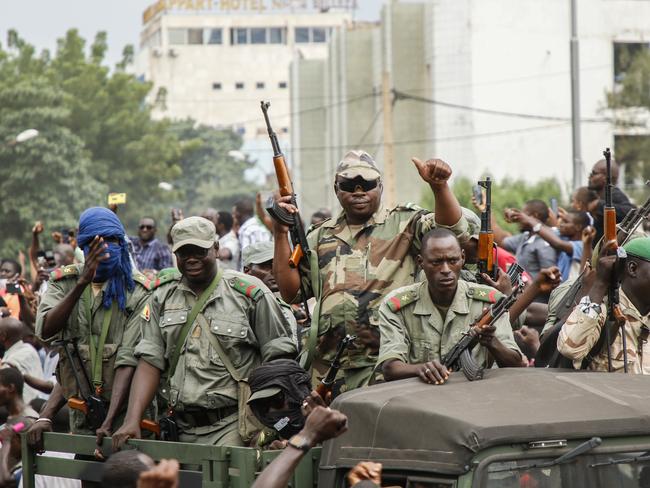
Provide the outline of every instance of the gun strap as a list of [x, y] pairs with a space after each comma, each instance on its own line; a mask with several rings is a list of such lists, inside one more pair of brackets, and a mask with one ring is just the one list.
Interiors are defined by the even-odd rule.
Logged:
[[191, 327], [195, 321], [198, 315], [202, 310], [213, 291], [215, 290], [223, 275], [223, 271], [220, 267], [213, 281], [210, 284], [201, 294], [197, 299], [192, 308], [186, 322], [180, 332], [177, 339], [171, 359], [166, 380], [169, 383], [175, 372], [180, 356], [184, 344]]
[[[97, 345], [95, 345], [95, 339], [92, 330], [92, 310], [91, 303], [92, 299], [90, 286], [86, 286], [83, 297], [89, 329], [89, 347], [92, 378], [93, 385], [95, 389], [101, 388], [103, 382], [102, 377], [102, 370], [103, 350], [110, 326], [113, 311], [115, 307], [114, 301], [110, 308], [104, 312], [101, 331]], [[83, 368], [83, 364], [79, 364]]]
[[313, 296], [317, 299], [313, 312], [307, 342], [307, 353], [304, 357], [304, 364], [301, 364], [306, 371], [310, 369], [315, 355], [318, 338], [319, 321], [320, 317], [321, 289], [321, 285], [319, 272], [317, 246], [321, 235], [322, 227], [317, 230], [316, 243], [315, 248], [309, 248], [308, 255], [310, 266], [310, 278]]

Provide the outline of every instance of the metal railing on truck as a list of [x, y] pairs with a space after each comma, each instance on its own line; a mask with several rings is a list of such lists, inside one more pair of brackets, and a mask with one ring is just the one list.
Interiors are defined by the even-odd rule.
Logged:
[[[180, 485], [184, 488], [249, 488], [261, 470], [277, 457], [281, 451], [261, 451], [251, 448], [203, 445], [184, 443], [133, 439], [128, 442], [127, 447], [136, 449], [157, 461], [161, 459], [176, 459], [183, 465], [180, 475]], [[23, 488], [35, 488], [34, 476], [38, 474], [98, 482], [102, 476], [104, 463], [94, 460], [93, 455], [96, 448], [96, 437], [88, 436], [54, 433], [44, 433], [45, 454], [39, 455], [27, 445], [25, 434], [22, 434]], [[314, 448], [302, 459], [288, 485], [289, 488], [312, 488], [317, 486], [321, 448]], [[71, 459], [48, 456], [48, 451], [82, 455], [91, 460], [81, 459]], [[105, 438], [101, 451], [107, 455], [111, 453], [111, 438]]]

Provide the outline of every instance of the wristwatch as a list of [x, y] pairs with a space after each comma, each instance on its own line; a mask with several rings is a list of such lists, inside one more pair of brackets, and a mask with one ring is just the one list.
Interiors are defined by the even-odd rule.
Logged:
[[294, 448], [301, 450], [306, 453], [311, 449], [311, 445], [309, 441], [303, 436], [299, 434], [292, 436], [288, 441], [288, 445]]
[[536, 234], [540, 231], [542, 227], [542, 223], [540, 222], [539, 222], [532, 227], [532, 232]]

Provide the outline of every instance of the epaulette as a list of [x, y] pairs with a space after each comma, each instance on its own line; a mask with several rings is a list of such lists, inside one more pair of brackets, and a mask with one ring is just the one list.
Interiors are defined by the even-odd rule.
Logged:
[[411, 290], [406, 290], [402, 292], [394, 294], [387, 299], [387, 304], [390, 310], [395, 313], [405, 306], [418, 300], [419, 295], [418, 292], [418, 288]]
[[139, 283], [148, 290], [150, 290], [150, 284], [152, 280], [148, 279], [145, 275], [139, 272], [134, 272], [132, 276], [133, 280], [138, 283]]
[[265, 292], [255, 284], [245, 279], [238, 276], [238, 277], [233, 278], [228, 281], [232, 288], [246, 296], [253, 299], [253, 300], [257, 300]]
[[62, 279], [66, 277], [74, 276], [79, 274], [78, 266], [73, 264], [57, 268], [50, 273], [50, 280], [55, 281]]
[[413, 202], [408, 202], [399, 204], [395, 207], [394, 207], [392, 211], [402, 210], [420, 211], [425, 210], [424, 208], [420, 206]]
[[467, 296], [476, 300], [482, 301], [490, 303], [494, 303], [501, 298], [503, 294], [494, 288], [481, 286], [474, 287], [470, 287], [466, 292]]
[[166, 283], [173, 281], [180, 280], [182, 275], [178, 269], [174, 268], [165, 268], [159, 272], [155, 280], [149, 280], [148, 289], [153, 290]]

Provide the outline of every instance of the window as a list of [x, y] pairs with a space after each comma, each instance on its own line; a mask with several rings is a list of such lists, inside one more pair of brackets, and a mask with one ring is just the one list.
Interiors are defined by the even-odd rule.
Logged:
[[221, 90], [222, 86], [223, 85], [219, 82], [216, 82], [212, 84], [212, 89], [215, 90]]
[[629, 69], [636, 55], [643, 51], [650, 48], [650, 44], [646, 43], [618, 42], [613, 44], [614, 52], [614, 79], [615, 83], [621, 83], [625, 77], [626, 73]]
[[244, 28], [235, 28], [231, 30], [231, 44], [248, 44], [248, 29]]
[[218, 28], [214, 28], [216, 29], [206, 29], [206, 32], [207, 44], [222, 44], [222, 29]]
[[242, 82], [238, 82], [236, 83], [235, 84], [235, 89], [240, 90], [244, 89], [244, 83]]
[[251, 28], [250, 31], [250, 39], [251, 44], [267, 44], [267, 28]]
[[287, 87], [287, 82], [279, 82], [278, 84], [278, 88], [282, 89], [286, 89]]
[[203, 43], [203, 29], [188, 29], [188, 44], [195, 45], [202, 45]]
[[256, 84], [256, 88], [259, 89], [264, 89], [265, 87], [265, 83], [263, 82], [257, 82]]
[[281, 28], [269, 28], [269, 44], [286, 44], [285, 37], [286, 39], [285, 33], [285, 29]]
[[326, 29], [324, 28], [312, 28], [312, 42], [317, 43], [322, 43], [326, 42], [327, 38], [326, 33]]
[[309, 28], [308, 28], [299, 27], [295, 28], [295, 42], [298, 43], [306, 43], [310, 42], [309, 35]]
[[168, 29], [168, 41], [170, 45], [178, 45], [187, 44], [187, 29]]

